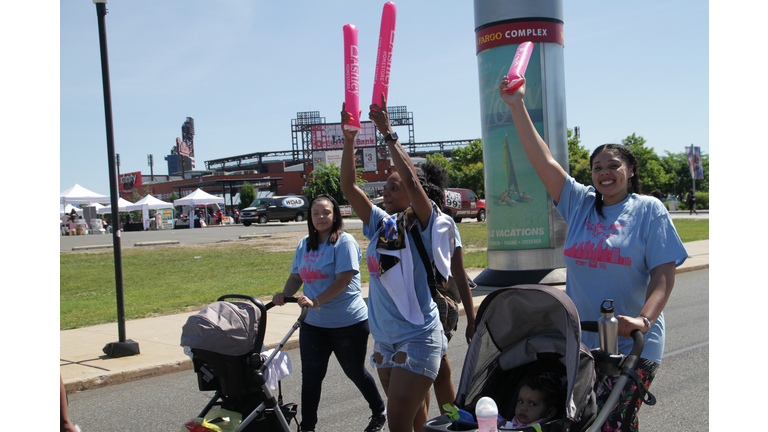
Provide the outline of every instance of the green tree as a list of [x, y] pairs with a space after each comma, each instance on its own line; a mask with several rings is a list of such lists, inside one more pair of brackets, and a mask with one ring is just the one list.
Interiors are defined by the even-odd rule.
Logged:
[[573, 129], [568, 128], [567, 131], [568, 142], [569, 162], [570, 175], [578, 182], [585, 185], [591, 185], [592, 183], [590, 160], [590, 153], [581, 143], [580, 137], [578, 137], [574, 134]]
[[452, 149], [451, 156], [453, 163], [463, 166], [469, 166], [476, 163], [483, 163], [483, 150], [482, 139], [478, 139], [472, 141], [467, 147]]
[[256, 196], [255, 190], [251, 184], [247, 182], [244, 182], [242, 187], [240, 191], [240, 202], [238, 207], [241, 211], [245, 208], [251, 205], [251, 203], [255, 200]]
[[434, 153], [426, 156], [427, 161], [431, 162], [444, 168], [449, 172], [451, 168], [451, 161], [440, 153]]
[[[665, 170], [670, 176], [661, 191], [666, 195], [674, 195], [683, 200], [686, 192], [693, 187], [692, 178], [689, 166], [686, 152], [674, 153], [667, 151], [661, 159], [661, 163]], [[702, 154], [701, 156], [704, 174], [704, 180], [696, 180], [696, 191], [708, 192], [709, 188], [709, 154]]]
[[[345, 195], [341, 192], [340, 185], [340, 167], [334, 164], [317, 163], [308, 178], [302, 192], [310, 201], [319, 194], [326, 194], [331, 196], [337, 201], [339, 205], [347, 205], [349, 203]], [[364, 169], [357, 169], [356, 179], [358, 186], [367, 182], [358, 176]]]
[[668, 183], [670, 176], [665, 170], [662, 164], [661, 159], [654, 151], [653, 147], [646, 147], [646, 141], [642, 136], [638, 136], [635, 133], [622, 140], [622, 144], [628, 147], [634, 154], [637, 159], [641, 192], [647, 194], [656, 189], [662, 190], [664, 186]]
[[473, 190], [480, 198], [484, 197], [484, 173], [482, 143], [482, 139], [478, 139], [471, 142], [467, 147], [452, 149], [451, 156], [451, 162], [447, 168], [449, 176], [449, 184], [453, 187], [465, 188]]

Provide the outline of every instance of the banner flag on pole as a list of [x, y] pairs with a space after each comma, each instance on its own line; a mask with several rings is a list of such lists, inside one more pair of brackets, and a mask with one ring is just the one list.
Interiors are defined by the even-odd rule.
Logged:
[[704, 180], [703, 167], [701, 159], [700, 151], [700, 147], [689, 146], [691, 147], [686, 147], [687, 158], [691, 175], [694, 180]]

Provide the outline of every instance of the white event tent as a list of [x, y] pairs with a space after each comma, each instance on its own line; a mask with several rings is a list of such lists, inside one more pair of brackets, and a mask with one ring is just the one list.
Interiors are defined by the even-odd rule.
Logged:
[[60, 205], [73, 204], [96, 203], [106, 203], [110, 202], [110, 197], [107, 195], [102, 195], [91, 191], [77, 184], [65, 190], [60, 193]]
[[173, 205], [176, 206], [192, 206], [192, 210], [190, 210], [189, 218], [190, 222], [190, 228], [194, 228], [194, 207], [197, 205], [224, 204], [224, 198], [215, 196], [208, 193], [199, 188], [193, 192], [180, 199], [174, 200]]
[[133, 204], [126, 207], [127, 211], [142, 210], [142, 217], [143, 225], [145, 230], [149, 228], [149, 210], [154, 210], [166, 208], [172, 208], [175, 206], [171, 203], [160, 200], [150, 194], [148, 194], [140, 200]]
[[[129, 211], [126, 207], [134, 205], [130, 201], [126, 200], [119, 196], [118, 201], [118, 212], [124, 212]], [[102, 208], [98, 210], [98, 214], [112, 214], [111, 205], [107, 206]]]

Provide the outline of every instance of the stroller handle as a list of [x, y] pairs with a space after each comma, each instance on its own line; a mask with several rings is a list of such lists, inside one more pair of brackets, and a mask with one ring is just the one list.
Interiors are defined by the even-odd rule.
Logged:
[[[633, 340], [633, 346], [627, 359], [633, 358], [632, 363], [636, 363], [644, 348], [644, 343], [645, 339], [643, 334], [638, 330], [633, 330], [630, 334]], [[582, 331], [586, 331], [594, 333], [598, 333], [598, 326], [597, 321], [581, 321], [580, 324]], [[632, 366], [634, 369], [634, 364]]]
[[[298, 301], [295, 297], [291, 296], [286, 296], [282, 299], [284, 299], [285, 303], [297, 303]], [[268, 310], [275, 306], [274, 302], [271, 301], [265, 305], [265, 309]]]
[[[301, 316], [300, 314], [299, 321], [303, 323], [306, 316], [308, 312], [308, 308], [306, 307], [302, 307]], [[295, 297], [291, 296], [286, 296], [282, 299], [284, 299], [285, 303], [298, 303], [298, 301]], [[265, 309], [268, 310], [275, 306], [275, 304], [271, 301], [265, 305]]]

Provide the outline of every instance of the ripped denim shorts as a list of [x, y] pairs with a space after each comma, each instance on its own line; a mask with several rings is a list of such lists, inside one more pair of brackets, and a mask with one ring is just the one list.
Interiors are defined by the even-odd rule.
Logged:
[[[370, 361], [372, 366], [378, 368], [385, 368], [400, 367], [409, 371], [435, 379], [443, 356], [447, 350], [448, 342], [440, 325], [435, 329], [393, 345], [385, 342], [375, 341]], [[406, 353], [406, 359], [404, 363], [395, 363], [394, 358], [398, 352]], [[383, 363], [377, 363], [375, 359], [376, 353], [380, 353], [384, 358]]]

